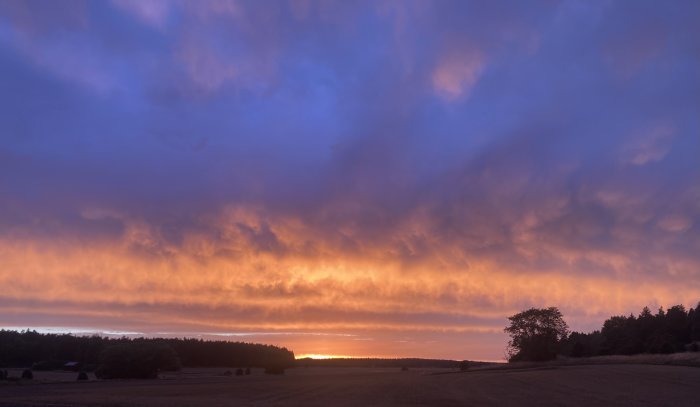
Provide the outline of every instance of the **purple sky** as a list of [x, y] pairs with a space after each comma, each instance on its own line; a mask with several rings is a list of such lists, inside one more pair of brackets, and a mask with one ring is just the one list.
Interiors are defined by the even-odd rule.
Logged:
[[530, 306], [559, 306], [573, 329], [592, 330], [611, 314], [637, 312], [644, 306], [695, 305], [700, 297], [700, 1], [164, 1], [154, 0], [72, 1], [0, 0], [0, 288], [0, 326], [52, 327], [143, 332], [234, 333], [291, 347], [297, 353], [499, 359], [504, 355], [506, 317]]

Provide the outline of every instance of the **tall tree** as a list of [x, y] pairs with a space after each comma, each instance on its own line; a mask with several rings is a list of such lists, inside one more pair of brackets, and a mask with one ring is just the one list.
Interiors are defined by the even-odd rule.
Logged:
[[532, 308], [509, 317], [510, 325], [503, 330], [511, 336], [507, 350], [509, 361], [538, 361], [555, 359], [561, 343], [568, 337], [568, 326], [558, 308], [552, 307], [539, 309]]

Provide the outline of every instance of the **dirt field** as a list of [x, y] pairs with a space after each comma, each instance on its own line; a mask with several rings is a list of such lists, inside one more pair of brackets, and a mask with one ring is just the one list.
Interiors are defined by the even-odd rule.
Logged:
[[3, 383], [0, 387], [0, 406], [11, 406], [261, 406], [265, 405], [292, 406], [575, 406], [700, 406], [700, 368], [676, 366], [628, 365], [591, 365], [471, 371], [463, 373], [435, 370], [368, 369], [300, 368], [288, 370], [284, 376], [266, 376], [255, 370], [251, 376], [222, 376], [223, 369], [190, 369], [181, 374], [154, 381], [104, 381], [74, 382], [74, 374], [55, 374], [42, 378], [42, 372], [37, 372], [34, 383], [23, 384]]

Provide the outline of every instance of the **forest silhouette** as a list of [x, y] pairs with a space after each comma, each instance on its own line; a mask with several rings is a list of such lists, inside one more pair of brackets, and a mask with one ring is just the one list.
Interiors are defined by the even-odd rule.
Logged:
[[604, 355], [630, 355], [642, 353], [660, 354], [688, 351], [698, 351], [698, 343], [700, 339], [700, 301], [694, 309], [686, 310], [683, 305], [675, 305], [665, 310], [661, 308], [654, 314], [645, 306], [638, 316], [631, 314], [627, 316], [614, 316], [606, 320], [601, 329], [590, 333], [572, 332], [562, 344], [561, 353], [566, 356], [577, 357]]
[[675, 305], [665, 310], [661, 306], [655, 315], [645, 306], [638, 316], [612, 316], [604, 322], [602, 328], [589, 333], [569, 332], [568, 327], [560, 311], [555, 307], [540, 309], [533, 308], [509, 317], [510, 323], [504, 330], [511, 336], [507, 350], [508, 360], [512, 362], [521, 361], [542, 361], [555, 359], [559, 355], [576, 358], [607, 355], [664, 354], [687, 351], [698, 351], [700, 347], [700, 301], [695, 309], [686, 310], [683, 305]]
[[294, 365], [294, 353], [285, 348], [270, 345], [238, 342], [212, 341], [197, 339], [143, 338], [109, 338], [97, 336], [76, 336], [69, 334], [42, 334], [35, 331], [22, 331], [0, 330], [0, 367], [31, 367], [35, 370], [45, 370], [64, 369], [67, 362], [75, 363], [75, 369], [95, 371], [105, 378], [130, 377], [147, 378], [157, 376], [158, 371], [177, 370], [181, 367], [228, 367], [232, 366], [257, 367], [268, 369], [283, 369]]

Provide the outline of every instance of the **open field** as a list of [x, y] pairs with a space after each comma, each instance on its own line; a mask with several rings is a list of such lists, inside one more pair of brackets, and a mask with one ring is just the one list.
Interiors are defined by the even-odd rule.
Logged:
[[[189, 369], [181, 374], [158, 380], [67, 382], [41, 383], [42, 372], [37, 372], [36, 383], [20, 384], [6, 383], [0, 386], [0, 405], [5, 406], [220, 406], [261, 406], [265, 405], [314, 406], [357, 406], [361, 405], [394, 406], [551, 406], [700, 406], [700, 369], [691, 367], [648, 365], [587, 365], [573, 366], [480, 370], [461, 373], [447, 370], [431, 369], [401, 371], [397, 369], [347, 368], [292, 368], [283, 376], [265, 376], [258, 370], [250, 376], [222, 376], [223, 369]], [[73, 374], [64, 378], [72, 381]]]

